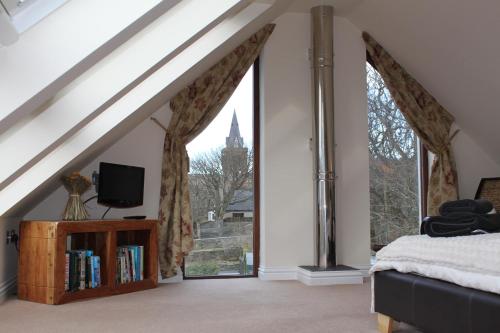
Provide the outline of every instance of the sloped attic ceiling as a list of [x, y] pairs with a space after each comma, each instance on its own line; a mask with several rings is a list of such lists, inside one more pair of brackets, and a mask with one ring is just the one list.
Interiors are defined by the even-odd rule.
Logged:
[[304, 12], [309, 13], [311, 8], [315, 6], [323, 5], [332, 6], [335, 8], [335, 16], [344, 16], [348, 15], [351, 11], [365, 0], [294, 0], [286, 11], [291, 12]]
[[[0, 192], [1, 201], [0, 216], [22, 216], [37, 202], [53, 189], [61, 174], [87, 164], [97, 154], [122, 136], [163, 105], [179, 90], [209, 68], [231, 50], [265, 24], [272, 21], [286, 9], [289, 0], [277, 0], [269, 4], [257, 3], [246, 0], [226, 0], [222, 2], [230, 7], [225, 7], [220, 20], [213, 21], [201, 35], [184, 44], [174, 57], [165, 62], [159, 62], [153, 72], [147, 70], [137, 83], [122, 96], [115, 100], [112, 94], [106, 96], [114, 102], [106, 105], [106, 109], [99, 113], [94, 112], [90, 109], [93, 115], [92, 119], [88, 119], [77, 128], [68, 130], [66, 139], [52, 145], [47, 153], [43, 153], [41, 159], [20, 174], [15, 176]], [[158, 26], [169, 15], [161, 17], [124, 44], [85, 74], [63, 90], [61, 94], [67, 97], [71, 91], [80, 89], [79, 83], [87, 82], [93, 74], [101, 73], [102, 65], [113, 63], [116, 59], [116, 54], [120, 55], [131, 49], [129, 44], [136, 45], [135, 42], [143, 40], [144, 36], [151, 36], [154, 29], [161, 29], [163, 25]], [[92, 87], [99, 90], [98, 96], [104, 90], [99, 87], [101, 80]], [[241, 4], [233, 12], [231, 4]], [[187, 1], [179, 7], [185, 9]], [[52, 101], [56, 102], [60, 100], [53, 97]], [[207, 14], [207, 10], [197, 13]], [[161, 40], [163, 36], [154, 34]], [[196, 5], [197, 0], [191, 0]]]
[[500, 102], [500, 45], [498, 41], [500, 30], [500, 2], [496, 0], [365, 0], [350, 12], [347, 17], [362, 30], [368, 31], [451, 113], [455, 116], [458, 126], [463, 130], [498, 163], [500, 163]]

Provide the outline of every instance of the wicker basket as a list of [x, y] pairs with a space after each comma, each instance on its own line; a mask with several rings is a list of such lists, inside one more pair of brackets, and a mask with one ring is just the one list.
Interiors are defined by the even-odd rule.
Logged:
[[482, 178], [478, 187], [475, 197], [475, 199], [484, 199], [490, 201], [493, 205], [496, 211], [500, 213], [500, 177], [495, 178]]

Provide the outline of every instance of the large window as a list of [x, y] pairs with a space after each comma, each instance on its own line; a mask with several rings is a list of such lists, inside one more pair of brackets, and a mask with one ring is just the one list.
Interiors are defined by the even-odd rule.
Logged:
[[367, 76], [369, 143], [370, 200], [371, 248], [375, 249], [390, 242], [403, 235], [419, 234], [419, 153], [417, 137], [396, 105], [377, 70], [366, 62]]
[[256, 111], [254, 91], [254, 68], [251, 67], [223, 109], [207, 128], [186, 147], [190, 157], [190, 171], [189, 176], [194, 233], [194, 250], [185, 258], [184, 271], [185, 277], [234, 277], [255, 275], [258, 258], [256, 254], [258, 250], [255, 238], [257, 225], [254, 193], [256, 193], [254, 168], [255, 162], [254, 118]]

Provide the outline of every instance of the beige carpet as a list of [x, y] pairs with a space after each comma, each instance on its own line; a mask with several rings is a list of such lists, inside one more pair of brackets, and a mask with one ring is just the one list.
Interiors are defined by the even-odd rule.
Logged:
[[[56, 306], [44, 305], [18, 300], [13, 296], [0, 306], [0, 332], [118, 332], [122, 333], [159, 332], [174, 332], [178, 333], [203, 332], [341, 332], [376, 332], [376, 317], [369, 312], [370, 296], [370, 284], [347, 286], [309, 287], [295, 281], [264, 282], [254, 278], [242, 279], [216, 280], [189, 280], [179, 284], [162, 284], [156, 289], [128, 294], [84, 301]], [[418, 332], [402, 325], [397, 332]]]

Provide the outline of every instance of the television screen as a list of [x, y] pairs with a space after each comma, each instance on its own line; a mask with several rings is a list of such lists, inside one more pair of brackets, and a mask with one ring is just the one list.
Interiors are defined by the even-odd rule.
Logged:
[[144, 180], [145, 169], [141, 167], [123, 165], [101, 162], [99, 168], [98, 197], [98, 203], [108, 206], [121, 208], [134, 207], [139, 206], [143, 204]]

